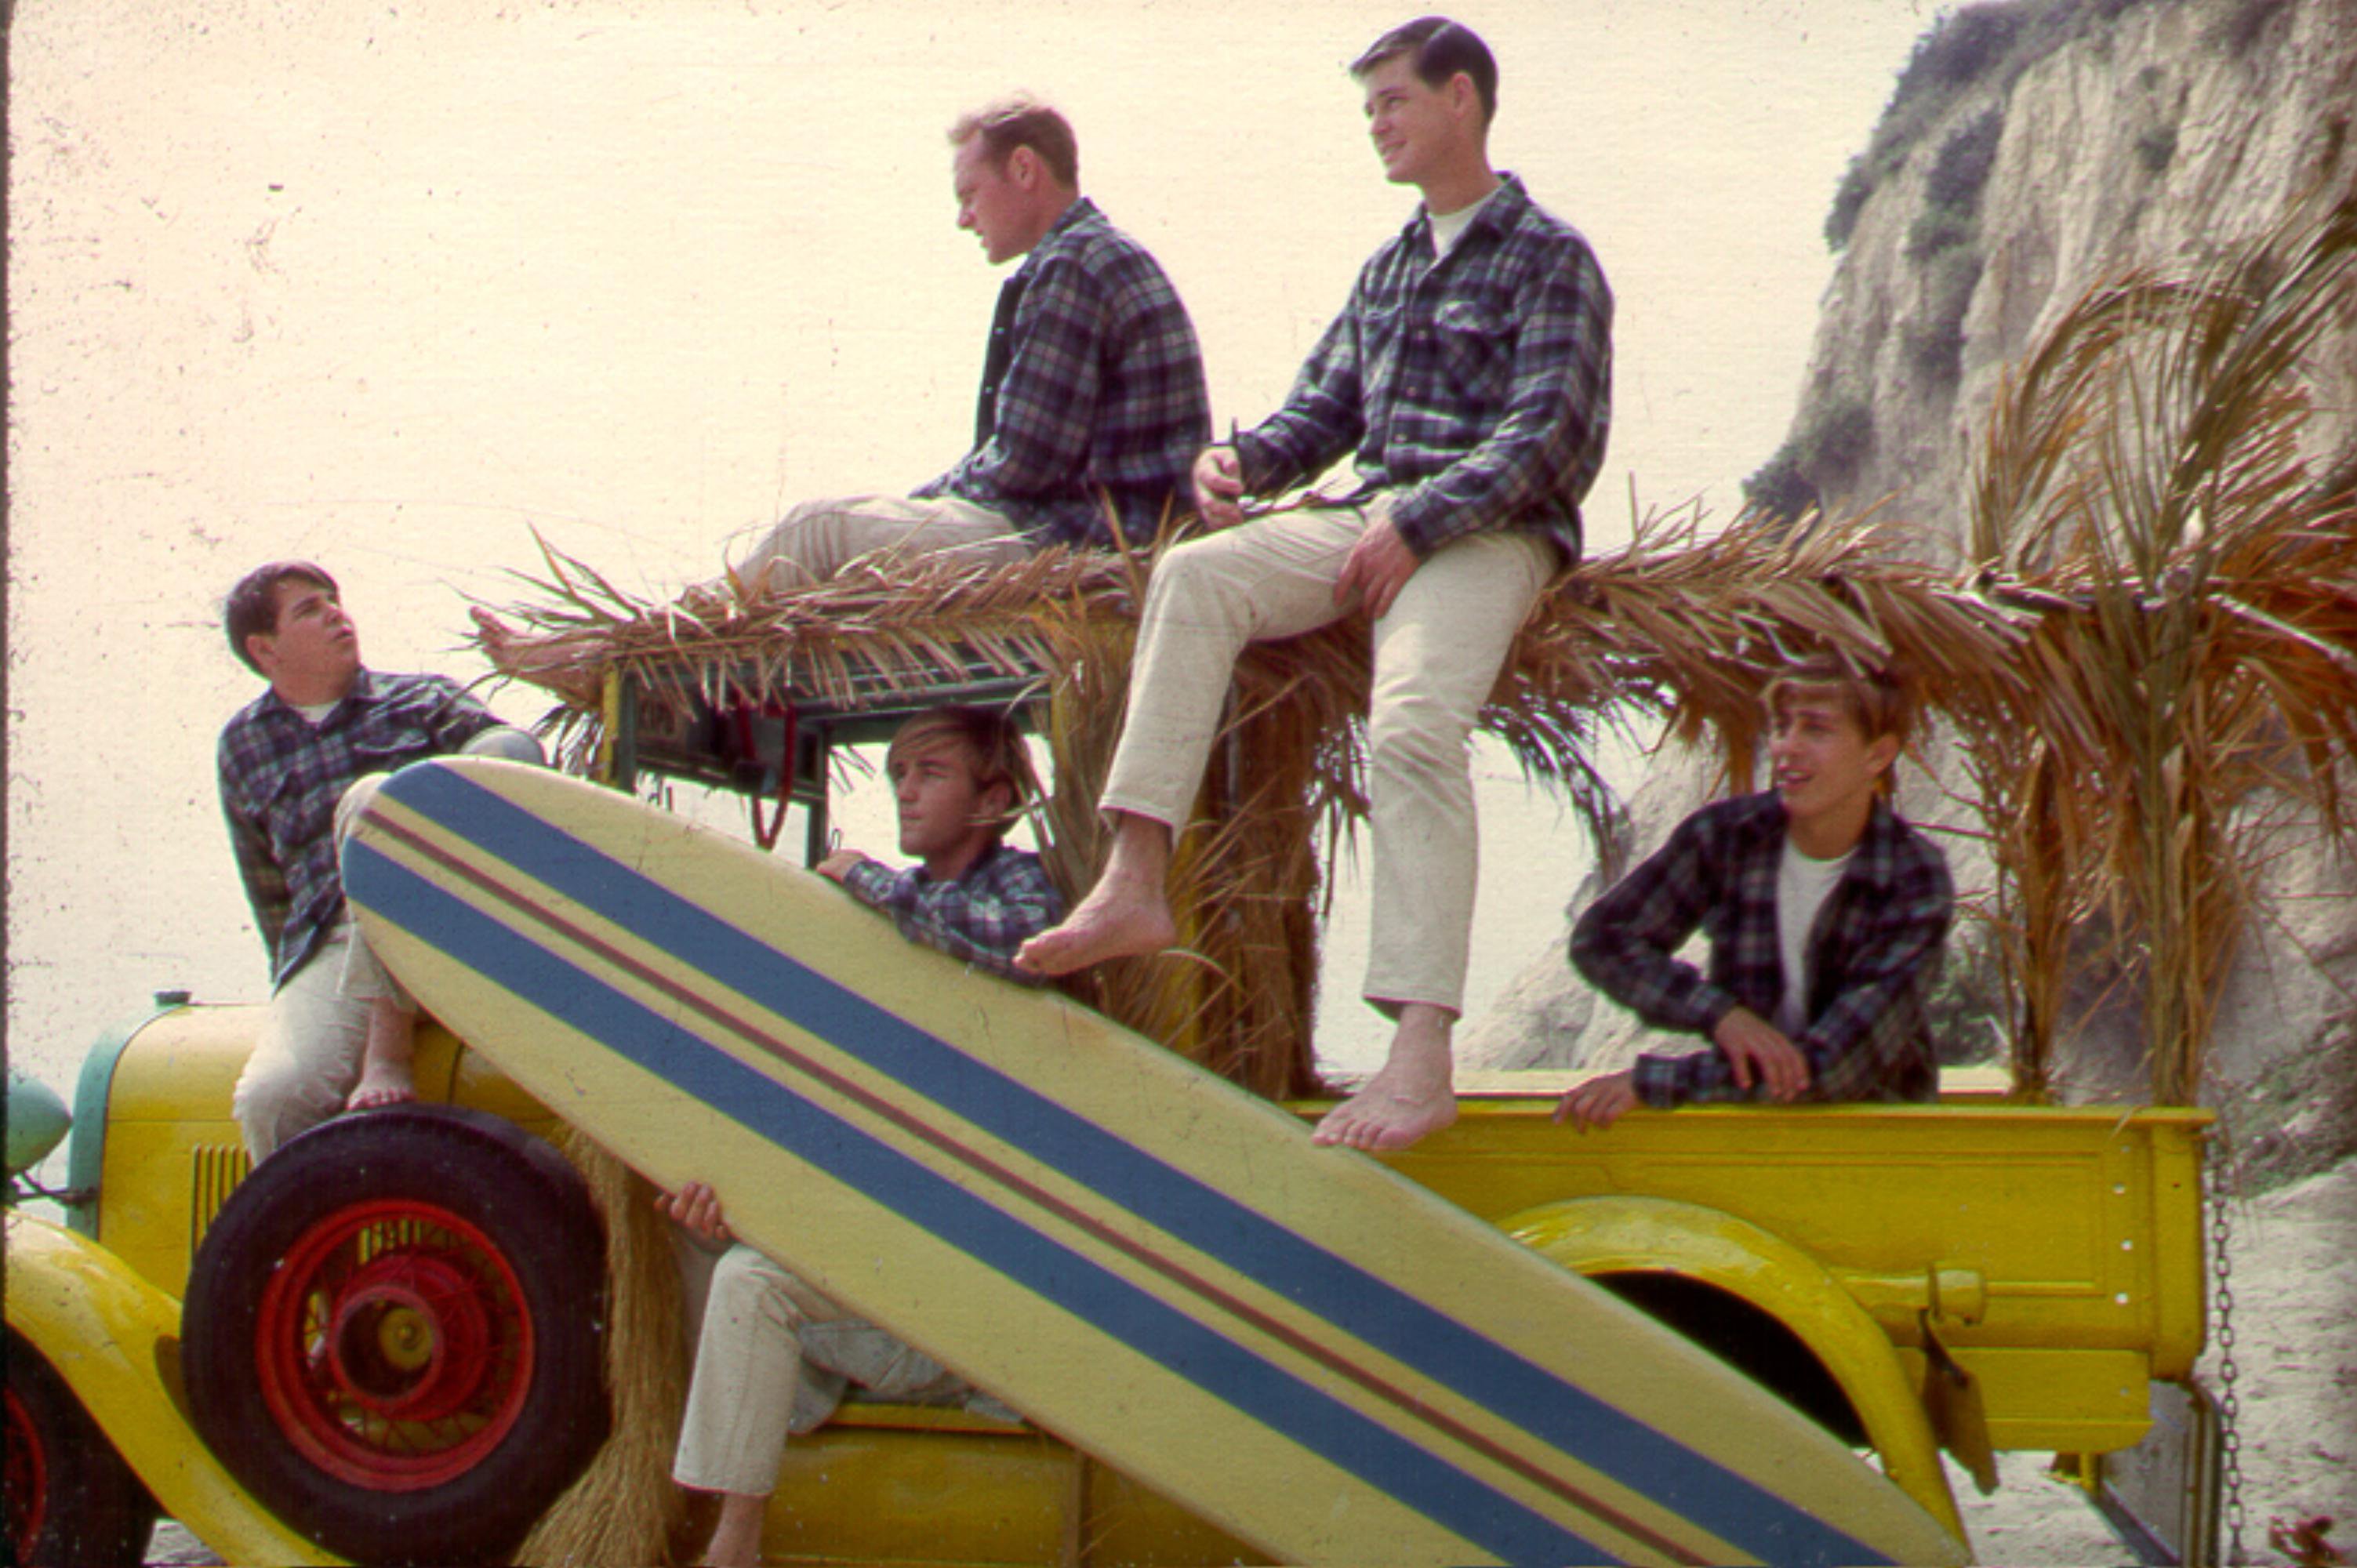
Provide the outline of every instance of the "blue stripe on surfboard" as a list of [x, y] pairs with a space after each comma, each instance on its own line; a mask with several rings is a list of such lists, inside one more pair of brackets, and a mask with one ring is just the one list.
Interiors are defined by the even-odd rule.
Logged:
[[1030, 1229], [998, 1208], [490, 918], [367, 843], [355, 841], [345, 848], [345, 886], [360, 903], [505, 991], [584, 1034], [1047, 1300], [1480, 1548], [1513, 1564], [1606, 1561], [1597, 1546], [1236, 1344], [1080, 1253]]
[[1243, 1273], [1742, 1550], [1777, 1563], [1876, 1563], [1889, 1561], [1871, 1547], [1385, 1282], [1131, 1144], [759, 940], [494, 792], [443, 768], [427, 764], [399, 772], [385, 786], [393, 798], [695, 969], [903, 1083]]

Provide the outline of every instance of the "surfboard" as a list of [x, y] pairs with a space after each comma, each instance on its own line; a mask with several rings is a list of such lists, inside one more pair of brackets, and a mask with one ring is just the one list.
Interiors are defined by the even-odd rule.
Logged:
[[418, 764], [390, 778], [346, 844], [344, 883], [370, 942], [425, 1007], [551, 1108], [661, 1185], [710, 1181], [739, 1235], [1060, 1436], [1284, 1561], [1371, 1563], [1930, 1563], [1964, 1561], [1960, 1542], [1824, 1431], [1654, 1322], [1359, 1153], [1314, 1146], [1299, 1121], [1059, 995], [1017, 986], [910, 944], [830, 882], [619, 793], [540, 769], [477, 758]]

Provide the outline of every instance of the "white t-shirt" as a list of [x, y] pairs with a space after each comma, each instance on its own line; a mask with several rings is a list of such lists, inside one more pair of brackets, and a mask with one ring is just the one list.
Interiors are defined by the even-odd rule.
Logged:
[[339, 698], [323, 703], [302, 704], [293, 704], [297, 712], [308, 722], [315, 725], [319, 724], [339, 705], [342, 699]]
[[1477, 213], [1495, 197], [1501, 185], [1479, 200], [1452, 213], [1446, 214], [1427, 213], [1435, 245], [1437, 260], [1448, 254]]
[[1808, 971], [1808, 944], [1818, 913], [1855, 855], [1856, 848], [1833, 860], [1817, 860], [1800, 852], [1788, 837], [1780, 864], [1776, 896], [1782, 990], [1773, 1026], [1789, 1038], [1796, 1037], [1810, 1023], [1808, 1009], [1811, 977]]

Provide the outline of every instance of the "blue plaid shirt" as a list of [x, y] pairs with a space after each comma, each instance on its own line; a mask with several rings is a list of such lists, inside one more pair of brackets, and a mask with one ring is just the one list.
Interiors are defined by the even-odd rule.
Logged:
[[[1592, 905], [1575, 923], [1570, 961], [1591, 983], [1656, 1026], [1706, 1036], [1737, 1004], [1772, 1020], [1784, 989], [1776, 908], [1778, 873], [1786, 838], [1786, 812], [1779, 795], [1771, 791], [1714, 803], [1686, 818], [1665, 845]], [[1937, 1060], [1923, 1005], [1937, 974], [1954, 902], [1950, 876], [1941, 851], [1878, 800], [1864, 838], [1817, 916], [1808, 942], [1809, 1025], [1793, 1042], [1807, 1059], [1811, 1079], [1804, 1098], [1820, 1101], [1929, 1101], [1937, 1095]], [[1686, 1056], [1643, 1054], [1634, 1069], [1633, 1089], [1652, 1107], [1757, 1097], [1734, 1086], [1726, 1057], [1715, 1047]], [[1671, 956], [1699, 927], [1711, 941], [1708, 978]]]
[[1208, 393], [1198, 340], [1186, 309], [1158, 263], [1083, 198], [1071, 203], [1005, 286], [1018, 292], [1005, 371], [997, 378], [989, 434], [951, 470], [913, 492], [920, 497], [953, 496], [1004, 513], [1035, 544], [1113, 544], [1104, 508], [1109, 495], [1133, 543], [1151, 538], [1168, 505], [1190, 506], [1190, 466], [1211, 436]]
[[1353, 448], [1361, 486], [1353, 497], [1391, 490], [1394, 525], [1420, 558], [1467, 534], [1508, 528], [1544, 532], [1574, 561], [1580, 552], [1580, 502], [1601, 468], [1609, 423], [1611, 295], [1593, 253], [1578, 232], [1535, 205], [1510, 174], [1439, 260], [1423, 209], [1363, 266], [1347, 306], [1314, 349], [1283, 409], [1236, 442], [1243, 476], [1252, 491], [1270, 495], [1309, 481]]
[[1042, 977], [1015, 969], [1011, 959], [1024, 941], [1055, 925], [1064, 916], [1064, 900], [1046, 874], [1039, 855], [996, 844], [955, 881], [934, 881], [920, 865], [896, 872], [874, 859], [856, 862], [845, 875], [844, 886], [862, 902], [888, 913], [903, 938], [943, 952], [989, 972], [1031, 984], [1042, 983]]
[[332, 828], [335, 808], [346, 788], [364, 775], [393, 770], [415, 760], [457, 751], [474, 736], [502, 723], [447, 677], [421, 674], [380, 674], [361, 670], [342, 701], [316, 726], [270, 689], [238, 713], [222, 730], [217, 749], [220, 793], [241, 876], [271, 960], [274, 987], [292, 977], [335, 926], [344, 903]]

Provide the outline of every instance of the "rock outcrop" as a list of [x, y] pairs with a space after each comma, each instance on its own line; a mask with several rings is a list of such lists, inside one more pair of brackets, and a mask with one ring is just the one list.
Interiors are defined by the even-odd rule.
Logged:
[[[1999, 381], [2059, 316], [2101, 280], [2136, 266], [2180, 273], [2279, 224], [2303, 196], [2357, 188], [2357, 0], [2027, 0], [1969, 6], [1943, 17], [1920, 45], [1867, 150], [1853, 164], [1827, 227], [1844, 255], [1824, 301], [1815, 348], [1787, 444], [1753, 478], [1754, 498], [1851, 514], [1885, 497], [1885, 515], [1907, 521], [1927, 556], [1951, 555], [1962, 537], [1972, 457]], [[2247, 1158], [2278, 1177], [2303, 1173], [2357, 1150], [2357, 867], [2292, 828], [2221, 1004], [2211, 1089]], [[1462, 1039], [1469, 1066], [1618, 1064], [1643, 1039], [1621, 1010], [1594, 1003], [1565, 967], [1560, 939]], [[2357, 302], [2307, 367], [2319, 413], [2308, 429], [2308, 461], [2319, 478], [2357, 483]], [[2063, 1086], [2074, 1097], [2137, 1093], [2134, 1017], [2117, 1006], [2074, 1039]], [[1635, 850], [1648, 851], [1701, 793], [1699, 771], [1650, 781], [1637, 802]]]

